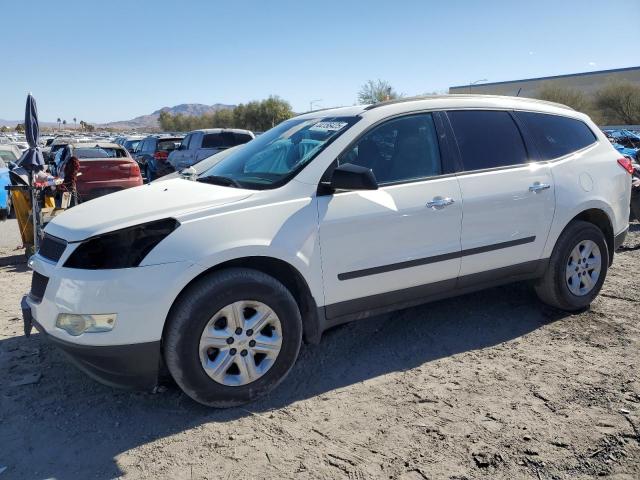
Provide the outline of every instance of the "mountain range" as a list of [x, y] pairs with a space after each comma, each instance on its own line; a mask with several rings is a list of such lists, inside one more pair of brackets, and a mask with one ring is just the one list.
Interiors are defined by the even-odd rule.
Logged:
[[[151, 113], [151, 114], [139, 116], [129, 120], [124, 120], [100, 124], [96, 124], [97, 127], [102, 127], [126, 130], [136, 129], [141, 130], [159, 128], [158, 120], [161, 112], [166, 111], [173, 115], [181, 114], [187, 116], [197, 116], [218, 111], [224, 109], [232, 109], [236, 105], [232, 105], [217, 103], [212, 105], [208, 105], [197, 103], [187, 103], [169, 107], [164, 107]], [[22, 120], [6, 120], [0, 119], [0, 126], [15, 127], [18, 123], [22, 123]], [[57, 123], [53, 122], [41, 121], [40, 123], [41, 127], [57, 127]], [[68, 127], [73, 127], [73, 123], [68, 121]]]
[[159, 128], [158, 120], [161, 112], [165, 111], [173, 115], [181, 114], [185, 116], [199, 116], [205, 114], [213, 113], [219, 110], [228, 109], [232, 109], [236, 105], [218, 104], [208, 105], [196, 103], [189, 103], [187, 104], [182, 104], [171, 107], [164, 107], [149, 114], [136, 117], [130, 120], [111, 122], [99, 125], [100, 126], [119, 129], [134, 129]]

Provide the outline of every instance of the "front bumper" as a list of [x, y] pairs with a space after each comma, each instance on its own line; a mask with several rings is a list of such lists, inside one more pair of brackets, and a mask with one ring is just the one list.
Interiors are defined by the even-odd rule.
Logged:
[[127, 345], [99, 346], [81, 345], [62, 340], [51, 335], [33, 318], [30, 307], [24, 296], [22, 302], [22, 309], [25, 328], [25, 333], [30, 332], [33, 325], [47, 340], [58, 348], [81, 370], [94, 379], [104, 384], [115, 387], [144, 390], [153, 390], [157, 385], [161, 364], [160, 341]]
[[[111, 270], [90, 270], [70, 269], [62, 266], [73, 249], [69, 246], [56, 264], [36, 254], [29, 261], [29, 265], [34, 271], [31, 293], [23, 298], [22, 307], [26, 333], [31, 330], [30, 322], [52, 343], [60, 349], [82, 370], [102, 383], [114, 386], [141, 389], [151, 389], [156, 386], [161, 365], [161, 350], [160, 343], [166, 317], [175, 298], [192, 276], [196, 275], [194, 264], [189, 262], [177, 262], [125, 269]], [[60, 313], [111, 313], [117, 315], [113, 330], [97, 333], [85, 333], [74, 337], [56, 326], [56, 319]]]

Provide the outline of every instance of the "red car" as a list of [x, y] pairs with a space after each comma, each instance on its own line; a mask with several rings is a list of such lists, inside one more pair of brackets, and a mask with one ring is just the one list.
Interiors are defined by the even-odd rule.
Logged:
[[131, 157], [128, 151], [123, 147], [114, 143], [97, 142], [99, 143], [83, 143], [69, 144], [67, 148], [58, 152], [55, 158], [56, 171], [60, 176], [64, 170], [64, 162], [71, 156], [76, 156], [80, 163], [80, 174], [77, 178], [77, 190], [81, 201], [85, 201], [120, 190], [142, 185], [143, 182], [139, 166]]

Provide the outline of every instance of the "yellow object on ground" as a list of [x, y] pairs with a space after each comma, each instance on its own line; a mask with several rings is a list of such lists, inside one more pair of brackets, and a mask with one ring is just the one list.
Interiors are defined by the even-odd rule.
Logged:
[[12, 205], [17, 219], [23, 243], [25, 247], [32, 246], [34, 243], [33, 220], [31, 216], [31, 201], [29, 192], [25, 190], [11, 190]]

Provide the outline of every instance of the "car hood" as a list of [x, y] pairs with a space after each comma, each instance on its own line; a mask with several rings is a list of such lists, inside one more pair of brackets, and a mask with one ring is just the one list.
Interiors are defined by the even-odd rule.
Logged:
[[245, 199], [252, 195], [252, 191], [195, 182], [182, 179], [176, 179], [164, 182], [148, 184], [107, 195], [76, 206], [55, 217], [45, 228], [46, 233], [71, 242], [84, 240], [95, 235], [168, 217], [177, 218], [191, 212], [227, 204]]

